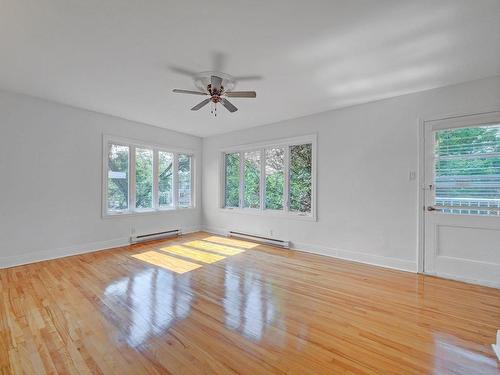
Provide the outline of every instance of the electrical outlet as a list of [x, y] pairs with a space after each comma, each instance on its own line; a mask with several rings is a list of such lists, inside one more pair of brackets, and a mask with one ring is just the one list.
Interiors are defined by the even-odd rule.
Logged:
[[416, 178], [416, 171], [410, 171], [409, 174], [409, 181], [414, 181]]
[[271, 230], [273, 229], [269, 230], [269, 234], [272, 238], [273, 234], [273, 230]]

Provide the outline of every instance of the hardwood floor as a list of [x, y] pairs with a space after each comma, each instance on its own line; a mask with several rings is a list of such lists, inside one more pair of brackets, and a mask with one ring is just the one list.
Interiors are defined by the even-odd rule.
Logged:
[[300, 374], [500, 374], [500, 368], [490, 346], [500, 325], [500, 290], [493, 289], [264, 246], [200, 232], [182, 237], [0, 270], [0, 369], [2, 374]]

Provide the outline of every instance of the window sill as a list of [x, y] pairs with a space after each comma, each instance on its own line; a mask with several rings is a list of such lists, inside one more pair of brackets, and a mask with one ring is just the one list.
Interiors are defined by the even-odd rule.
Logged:
[[119, 217], [124, 217], [139, 216], [155, 214], [166, 214], [177, 213], [180, 211], [192, 211], [196, 210], [196, 207], [180, 207], [176, 208], [172, 208], [156, 209], [146, 210], [128, 211], [108, 213], [108, 212], [102, 214], [102, 219], [107, 219]]
[[227, 213], [245, 215], [251, 215], [269, 217], [285, 219], [289, 219], [303, 221], [311, 221], [316, 222], [318, 217], [311, 215], [302, 215], [289, 212], [278, 211], [270, 210], [265, 210], [246, 208], [219, 208], [219, 212]]

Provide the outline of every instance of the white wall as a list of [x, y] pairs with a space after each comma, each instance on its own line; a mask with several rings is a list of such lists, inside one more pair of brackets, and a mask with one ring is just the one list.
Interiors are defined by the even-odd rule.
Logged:
[[[133, 228], [139, 233], [179, 227], [185, 231], [196, 230], [203, 224], [205, 228], [217, 232], [233, 229], [266, 235], [272, 230], [275, 237], [291, 240], [296, 248], [341, 257], [410, 270], [416, 270], [418, 212], [417, 208], [418, 182], [408, 180], [409, 171], [418, 171], [418, 117], [430, 118], [441, 115], [470, 113], [493, 107], [500, 108], [500, 76], [492, 78], [352, 107], [203, 139], [34, 98], [0, 91], [0, 267], [126, 244]], [[307, 134], [318, 133], [318, 222], [229, 213], [218, 208], [219, 186], [219, 153], [221, 148]], [[198, 175], [196, 186], [197, 208], [193, 210], [103, 219], [101, 213], [102, 133], [195, 150]]]
[[[471, 113], [493, 107], [500, 108], [500, 76], [497, 77], [346, 108], [264, 126], [205, 138], [203, 144], [203, 221], [207, 229], [216, 232], [223, 232], [231, 229], [265, 235], [272, 229], [274, 237], [291, 240], [294, 247], [324, 254], [409, 270], [417, 270], [418, 180], [409, 181], [409, 171], [418, 171], [419, 117], [427, 119], [442, 115]], [[219, 187], [219, 150], [230, 146], [308, 134], [318, 133], [318, 161], [317, 222], [246, 215], [224, 211], [218, 207]]]
[[127, 244], [133, 227], [137, 233], [180, 228], [186, 231], [199, 229], [201, 222], [201, 174], [198, 174], [196, 189], [197, 209], [181, 211], [102, 219], [101, 215], [102, 133], [195, 150], [196, 170], [200, 170], [202, 139], [187, 135], [34, 98], [0, 91], [0, 268], [7, 266], [97, 249]]

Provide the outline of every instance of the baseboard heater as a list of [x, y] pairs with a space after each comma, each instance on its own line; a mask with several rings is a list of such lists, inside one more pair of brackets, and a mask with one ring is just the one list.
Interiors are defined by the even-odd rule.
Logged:
[[164, 238], [181, 235], [181, 231], [178, 229], [174, 229], [176, 230], [171, 230], [167, 231], [152, 233], [133, 236], [130, 237], [130, 242], [132, 243], [136, 243]]
[[272, 245], [287, 248], [291, 247], [290, 246], [290, 242], [288, 241], [265, 237], [251, 234], [232, 231], [229, 231], [228, 235], [231, 237], [235, 237], [252, 240], [258, 242]]

